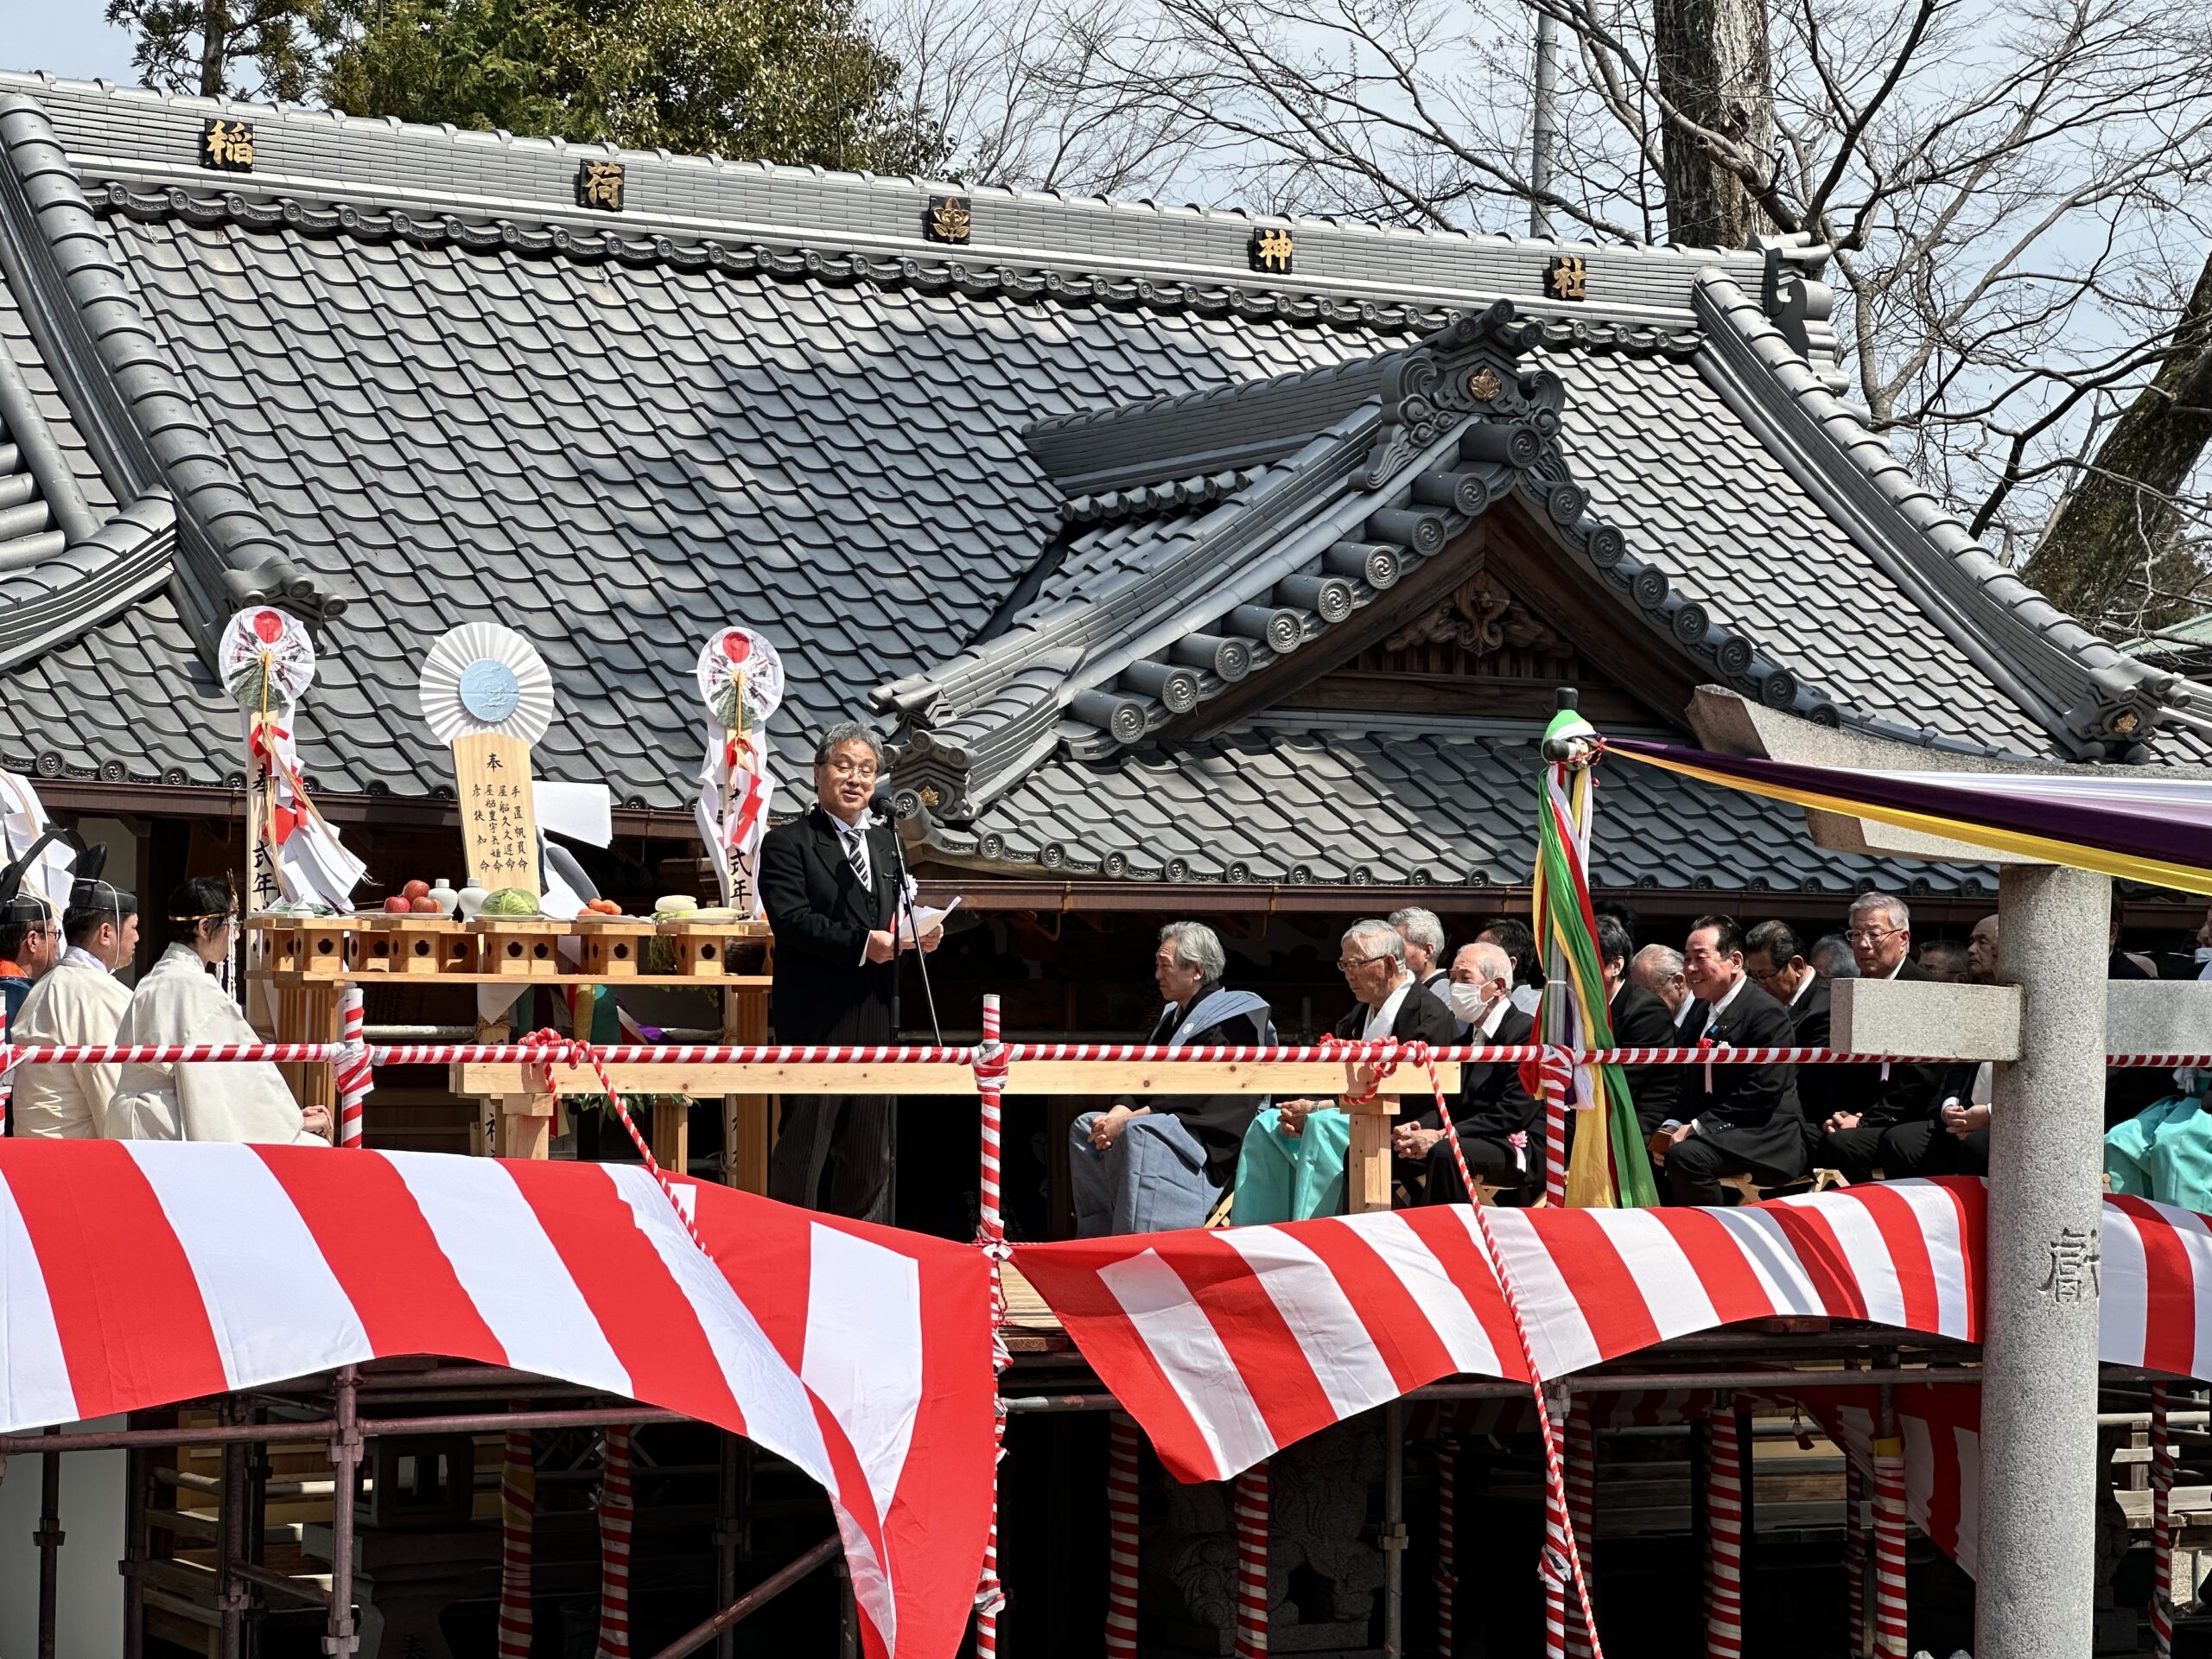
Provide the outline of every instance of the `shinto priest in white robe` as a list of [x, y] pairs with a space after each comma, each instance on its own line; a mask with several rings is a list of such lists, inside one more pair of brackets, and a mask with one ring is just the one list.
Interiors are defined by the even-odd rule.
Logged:
[[[10, 1033], [16, 1041], [40, 1046], [112, 1043], [132, 992], [86, 950], [73, 950], [33, 985]], [[111, 1065], [40, 1065], [22, 1066], [16, 1074], [13, 1109], [16, 1135], [47, 1138], [95, 1138], [103, 1135], [109, 1102], [118, 1083], [118, 1068]]]
[[[267, 1062], [203, 1062], [125, 1065], [108, 1111], [109, 1138], [327, 1145], [322, 1137], [304, 1130], [299, 1105], [274, 1064]], [[189, 945], [172, 944], [137, 985], [114, 1039], [118, 1044], [250, 1044], [262, 1039]]]

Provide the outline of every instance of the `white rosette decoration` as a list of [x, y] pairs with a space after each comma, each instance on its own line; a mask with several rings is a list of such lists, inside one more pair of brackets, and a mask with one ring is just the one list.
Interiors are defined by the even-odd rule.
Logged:
[[772, 784], [767, 767], [767, 724], [784, 695], [784, 674], [777, 651], [762, 635], [743, 626], [728, 626], [710, 636], [701, 651], [696, 679], [706, 712], [705, 753], [695, 816], [717, 875], [724, 903], [760, 914], [760, 903], [753, 877], [754, 857], [766, 827]]
[[297, 708], [315, 674], [316, 655], [304, 624], [275, 607], [261, 606], [234, 613], [218, 643], [217, 671], [226, 692], [239, 709], [251, 796], [252, 906], [262, 910], [279, 901], [324, 905], [340, 913], [351, 912], [353, 891], [365, 874], [365, 864], [345, 848], [339, 833], [313, 806], [299, 769], [295, 728]]

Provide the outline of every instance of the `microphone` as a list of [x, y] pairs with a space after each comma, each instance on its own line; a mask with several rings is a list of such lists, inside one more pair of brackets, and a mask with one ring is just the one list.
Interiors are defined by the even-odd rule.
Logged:
[[[870, 808], [880, 822], [893, 829], [892, 848], [896, 888], [893, 902], [893, 930], [895, 937], [899, 931], [899, 911], [904, 910], [906, 930], [918, 940], [918, 932], [904, 856], [903, 838], [898, 832], [893, 792], [888, 785], [880, 785], [870, 800]], [[916, 950], [913, 957], [919, 974], [936, 1041], [942, 1046], [943, 1039], [928, 975], [926, 954]], [[893, 1030], [895, 1041], [899, 1029], [897, 983], [894, 972], [892, 996]]]
[[870, 810], [881, 820], [887, 823], [893, 822], [897, 817], [893, 792], [888, 786], [880, 785], [869, 802]]

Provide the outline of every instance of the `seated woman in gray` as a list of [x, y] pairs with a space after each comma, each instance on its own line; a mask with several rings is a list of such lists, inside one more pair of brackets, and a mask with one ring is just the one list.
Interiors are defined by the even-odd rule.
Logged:
[[[1234, 1178], [1242, 1140], [1264, 1096], [1222, 1095], [1162, 1096], [1119, 1101], [1108, 1110], [1080, 1115], [1071, 1129], [1071, 1169], [1078, 1235], [1088, 1237], [1202, 1226]], [[1268, 1004], [1255, 994], [1222, 988], [1226, 956], [1215, 931], [1196, 922], [1176, 922], [1161, 929], [1154, 975], [1166, 1006], [1144, 1039], [1151, 1046], [1178, 1047], [1273, 1044], [1276, 1039]]]

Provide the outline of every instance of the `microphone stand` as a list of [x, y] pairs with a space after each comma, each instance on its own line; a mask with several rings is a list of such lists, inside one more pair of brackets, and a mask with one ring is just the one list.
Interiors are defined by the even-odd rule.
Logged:
[[[925, 952], [921, 950], [919, 928], [916, 924], [910, 885], [903, 855], [903, 838], [899, 830], [895, 808], [887, 791], [870, 803], [893, 832], [892, 848], [895, 889], [893, 931], [895, 948], [899, 939], [899, 915], [903, 908], [906, 928], [913, 936], [917, 962], [936, 1045], [942, 1048], [944, 1041], [928, 974]], [[892, 988], [892, 1014], [893, 1042], [899, 1039], [899, 953], [894, 947]]]

